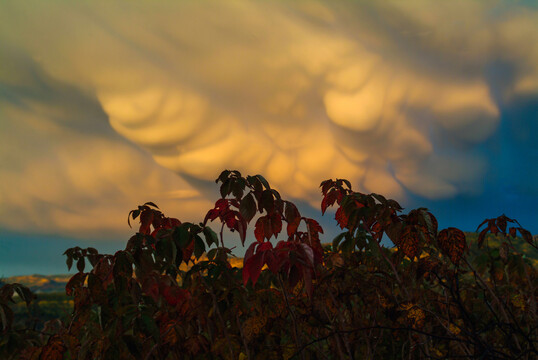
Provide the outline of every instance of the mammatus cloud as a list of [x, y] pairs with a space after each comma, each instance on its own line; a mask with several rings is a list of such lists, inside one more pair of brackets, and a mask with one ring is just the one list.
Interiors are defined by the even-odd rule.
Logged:
[[[129, 4], [56, 1], [44, 3], [6, 2], [0, 5], [0, 57], [7, 66], [0, 69], [0, 109], [2, 167], [0, 171], [2, 226], [22, 231], [29, 220], [35, 230], [75, 232], [82, 228], [93, 234], [104, 228], [117, 232], [118, 222], [133, 205], [149, 200], [165, 202], [173, 215], [202, 217], [216, 193], [209, 194], [210, 183], [224, 167], [263, 175], [286, 196], [319, 204], [319, 181], [329, 178], [347, 178], [361, 190], [403, 199], [408, 193], [434, 199], [480, 192], [489, 163], [477, 147], [492, 136], [499, 126], [503, 106], [519, 96], [538, 93], [538, 14], [535, 9], [501, 3], [459, 1], [440, 4], [427, 1], [396, 2], [346, 1], [251, 2], [245, 1], [162, 2], [158, 4], [136, 1]], [[183, 198], [172, 202], [169, 191]]]

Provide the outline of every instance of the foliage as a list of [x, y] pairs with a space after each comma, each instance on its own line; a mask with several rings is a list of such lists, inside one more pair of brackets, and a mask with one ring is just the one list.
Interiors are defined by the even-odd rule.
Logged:
[[[470, 243], [462, 231], [456, 228], [438, 229], [437, 219], [427, 209], [419, 208], [404, 214], [399, 204], [378, 194], [365, 194], [353, 191], [348, 181], [338, 179], [321, 182], [323, 214], [331, 207], [336, 208], [335, 217], [342, 231], [330, 245], [322, 246], [319, 235], [324, 231], [317, 221], [302, 216], [294, 204], [286, 200], [260, 175], [243, 177], [239, 172], [226, 170], [218, 177], [221, 197], [208, 212], [202, 224], [189, 223], [166, 217], [154, 203], [147, 203], [130, 212], [128, 221], [140, 219], [139, 231], [128, 241], [125, 249], [112, 255], [100, 254], [94, 249], [71, 248], [65, 252], [68, 267], [75, 265], [78, 271], [66, 284], [66, 293], [73, 298], [74, 308], [69, 321], [51, 321], [40, 331], [11, 328], [9, 303], [14, 290], [26, 301], [31, 301], [31, 294], [16, 284], [4, 286], [0, 293], [3, 338], [0, 348], [2, 358], [16, 358], [14, 348], [23, 349], [22, 359], [232, 359], [389, 358], [444, 359], [448, 358], [529, 359], [538, 357], [538, 319], [537, 312], [538, 272], [532, 264], [513, 248], [512, 243], [518, 233], [532, 248], [537, 246], [531, 235], [514, 220], [503, 215], [484, 221], [478, 241]], [[247, 248], [242, 269], [231, 265], [231, 250], [224, 244], [224, 228], [236, 233]], [[254, 243], [246, 244], [249, 224], [254, 224]], [[488, 232], [503, 240], [494, 244], [489, 241]], [[391, 250], [381, 244], [387, 237], [395, 246]], [[219, 223], [218, 233], [209, 227], [209, 223]]]

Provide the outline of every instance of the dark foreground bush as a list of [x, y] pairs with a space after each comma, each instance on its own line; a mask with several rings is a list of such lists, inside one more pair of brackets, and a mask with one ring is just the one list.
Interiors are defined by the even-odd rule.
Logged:
[[[323, 214], [328, 207], [336, 207], [336, 219], [343, 231], [330, 245], [322, 246], [318, 235], [324, 231], [315, 220], [302, 217], [294, 204], [285, 200], [260, 175], [243, 177], [236, 171], [224, 171], [218, 179], [222, 196], [199, 225], [163, 216], [154, 203], [147, 203], [130, 212], [129, 220], [140, 219], [139, 231], [128, 241], [125, 249], [113, 255], [100, 254], [94, 249], [71, 248], [65, 252], [68, 267], [75, 265], [78, 270], [66, 286], [66, 293], [74, 299], [74, 310], [68, 322], [51, 321], [41, 330], [14, 326], [9, 302], [15, 292], [30, 304], [33, 295], [21, 285], [6, 285], [0, 290], [1, 358], [48, 359], [433, 359], [460, 358], [499, 359], [533, 359], [538, 358], [537, 269], [510, 245], [518, 235], [535, 248], [533, 237], [515, 221], [503, 215], [482, 223], [477, 241], [469, 244], [464, 233], [456, 228], [438, 230], [436, 218], [424, 208], [413, 210], [404, 215], [399, 204], [380, 195], [354, 192], [347, 180], [326, 180], [321, 185]], [[252, 222], [256, 241], [248, 245], [242, 269], [230, 265], [231, 250], [224, 245], [224, 228], [237, 232], [244, 246]], [[488, 232], [504, 239], [496, 247], [488, 243]], [[395, 246], [391, 250], [380, 241], [389, 238]], [[207, 224], [211, 222], [219, 224], [216, 233]], [[203, 254], [207, 254], [207, 260], [197, 261]], [[196, 263], [185, 271], [185, 263]]]

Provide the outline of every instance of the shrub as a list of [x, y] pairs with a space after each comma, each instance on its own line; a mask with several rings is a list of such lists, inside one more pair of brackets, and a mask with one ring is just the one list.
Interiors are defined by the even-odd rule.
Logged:
[[[469, 244], [464, 233], [455, 227], [439, 230], [436, 218], [427, 209], [419, 208], [404, 214], [399, 204], [380, 195], [355, 192], [347, 180], [326, 180], [321, 185], [323, 214], [330, 207], [336, 207], [335, 217], [342, 231], [331, 244], [321, 245], [319, 234], [324, 231], [317, 221], [302, 216], [294, 204], [283, 199], [260, 175], [243, 177], [239, 172], [226, 170], [219, 177], [221, 198], [198, 225], [165, 216], [154, 203], [147, 203], [130, 212], [128, 221], [140, 219], [139, 231], [128, 241], [125, 249], [112, 255], [100, 254], [94, 249], [71, 248], [65, 252], [68, 267], [75, 265], [78, 271], [67, 284], [66, 293], [74, 299], [74, 309], [69, 322], [51, 321], [42, 332], [10, 328], [9, 319], [2, 318], [4, 340], [0, 344], [3, 357], [15, 357], [14, 346], [24, 350], [22, 359], [232, 359], [389, 358], [444, 359], [448, 358], [529, 359], [538, 357], [537, 285], [538, 273], [533, 265], [511, 246], [518, 233], [531, 247], [537, 247], [531, 235], [514, 220], [503, 215], [480, 224], [477, 242]], [[230, 265], [231, 250], [224, 245], [224, 228], [237, 233], [246, 250], [242, 269]], [[2, 288], [1, 309], [8, 314], [9, 289]], [[253, 222], [255, 242], [246, 245], [248, 226]], [[489, 243], [488, 232], [502, 238], [497, 247]], [[14, 287], [26, 301], [32, 300], [27, 291]], [[391, 240], [395, 247], [386, 248], [382, 239]], [[208, 223], [220, 224], [216, 233]]]

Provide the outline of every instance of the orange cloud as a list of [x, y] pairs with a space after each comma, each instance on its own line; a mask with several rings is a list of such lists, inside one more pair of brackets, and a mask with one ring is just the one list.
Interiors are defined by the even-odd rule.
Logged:
[[[202, 216], [215, 194], [209, 185], [223, 168], [234, 168], [246, 173], [262, 173], [286, 196], [317, 204], [321, 179], [346, 177], [362, 191], [377, 192], [402, 199], [408, 192], [428, 198], [444, 198], [463, 193], [480, 193], [481, 179], [489, 164], [473, 148], [489, 138], [499, 127], [499, 101], [538, 91], [537, 11], [513, 5], [493, 16], [491, 6], [485, 2], [453, 2], [440, 4], [424, 1], [358, 2], [322, 1], [276, 2], [130, 2], [128, 6], [116, 3], [54, 1], [43, 3], [2, 3], [0, 9], [0, 41], [7, 50], [0, 57], [6, 66], [0, 69], [0, 83], [8, 92], [0, 92], [0, 121], [8, 124], [0, 136], [2, 155], [11, 154], [0, 173], [1, 188], [18, 190], [1, 195], [1, 225], [22, 231], [28, 218], [36, 231], [96, 234], [102, 229], [118, 234], [127, 210], [140, 202], [152, 200], [166, 204], [177, 216]], [[497, 96], [486, 73], [487, 67], [500, 58], [514, 68], [513, 87], [507, 87]]]

